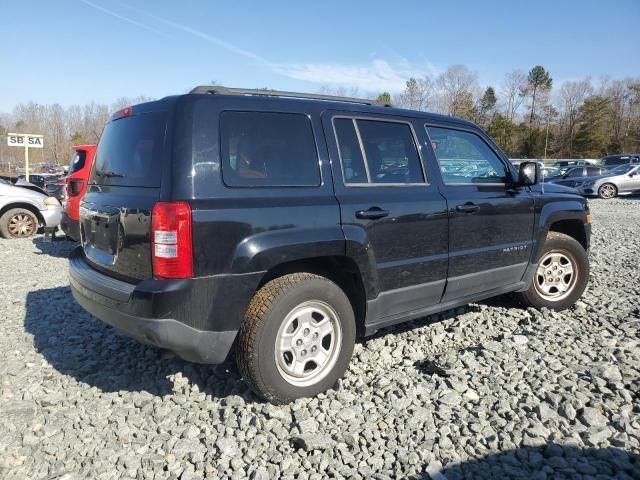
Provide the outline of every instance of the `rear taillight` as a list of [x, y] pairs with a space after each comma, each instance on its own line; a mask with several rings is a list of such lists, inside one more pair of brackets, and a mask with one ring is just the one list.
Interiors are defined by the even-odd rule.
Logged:
[[81, 193], [82, 190], [84, 186], [84, 181], [82, 180], [76, 179], [72, 179], [68, 181], [67, 188], [67, 192], [70, 198], [71, 197], [76, 196]]
[[157, 277], [168, 278], [189, 278], [193, 276], [192, 240], [191, 225], [191, 209], [188, 203], [182, 202], [159, 202], [154, 205], [152, 213], [152, 227], [151, 231], [152, 243], [153, 275]]

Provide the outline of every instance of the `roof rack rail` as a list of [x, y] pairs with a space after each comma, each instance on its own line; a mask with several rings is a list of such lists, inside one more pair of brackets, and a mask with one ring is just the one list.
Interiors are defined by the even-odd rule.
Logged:
[[370, 105], [376, 105], [388, 107], [393, 106], [389, 103], [382, 103], [375, 100], [319, 94], [302, 93], [264, 89], [253, 89], [233, 88], [211, 85], [213, 86], [198, 86], [192, 89], [189, 93], [204, 93], [228, 95], [248, 95], [293, 98], [343, 102]]

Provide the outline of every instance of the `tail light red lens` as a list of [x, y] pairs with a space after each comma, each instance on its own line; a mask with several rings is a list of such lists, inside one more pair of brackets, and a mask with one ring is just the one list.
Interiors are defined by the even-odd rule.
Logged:
[[84, 186], [84, 181], [82, 180], [77, 179], [73, 179], [68, 181], [67, 186], [67, 193], [69, 197], [78, 196], [76, 195], [80, 194]]
[[193, 277], [191, 207], [186, 202], [159, 202], [154, 205], [152, 213], [152, 228], [151, 232], [152, 240], [152, 255], [154, 276], [164, 278], [188, 278]]

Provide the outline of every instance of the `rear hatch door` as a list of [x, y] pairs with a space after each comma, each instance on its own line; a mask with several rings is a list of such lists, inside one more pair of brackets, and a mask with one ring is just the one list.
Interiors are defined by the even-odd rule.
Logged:
[[127, 281], [137, 282], [152, 277], [151, 241], [150, 236], [152, 207], [159, 200], [164, 166], [170, 157], [167, 141], [168, 111], [156, 111], [137, 113], [134, 108], [122, 116], [107, 123], [100, 140], [89, 180], [88, 188], [80, 207], [80, 227], [81, 243], [87, 259], [98, 269]]

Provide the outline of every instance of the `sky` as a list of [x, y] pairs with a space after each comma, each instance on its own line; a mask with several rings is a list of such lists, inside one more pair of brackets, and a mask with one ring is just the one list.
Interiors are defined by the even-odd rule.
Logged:
[[538, 0], [534, 2], [494, 0], [418, 1], [305, 1], [251, 2], [243, 0], [225, 1], [151, 1], [123, 2], [112, 0], [0, 0], [0, 112], [8, 112], [21, 102], [56, 103], [66, 106], [90, 102], [111, 103], [119, 97], [144, 95], [155, 98], [183, 93], [195, 86], [214, 82], [226, 86], [316, 92], [322, 87], [359, 87], [361, 92], [401, 91], [407, 78], [437, 74], [453, 64], [463, 64], [478, 74], [480, 84], [499, 86], [506, 72], [516, 69], [528, 70], [539, 63], [549, 70], [555, 84], [585, 78], [640, 76], [640, 41], [636, 32], [640, 19], [640, 0]]

